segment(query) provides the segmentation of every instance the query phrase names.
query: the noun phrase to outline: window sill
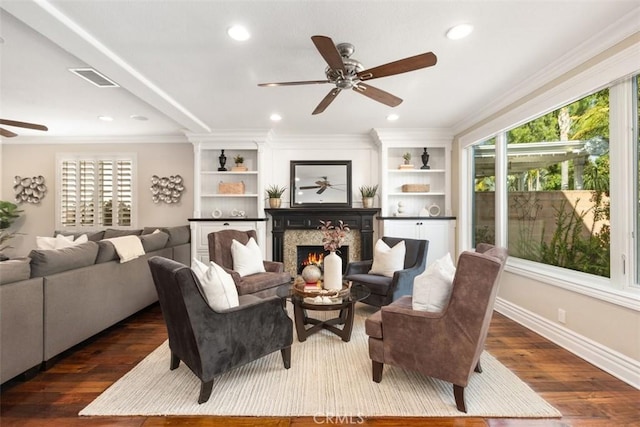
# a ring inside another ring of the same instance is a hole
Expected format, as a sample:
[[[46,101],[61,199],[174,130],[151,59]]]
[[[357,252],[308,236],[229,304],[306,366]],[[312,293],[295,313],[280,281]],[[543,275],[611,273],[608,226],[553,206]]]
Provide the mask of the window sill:
[[[636,311],[640,311],[640,289],[615,289],[610,279],[567,269],[513,257],[509,256],[505,270],[511,273],[536,280],[549,285],[555,286]]]

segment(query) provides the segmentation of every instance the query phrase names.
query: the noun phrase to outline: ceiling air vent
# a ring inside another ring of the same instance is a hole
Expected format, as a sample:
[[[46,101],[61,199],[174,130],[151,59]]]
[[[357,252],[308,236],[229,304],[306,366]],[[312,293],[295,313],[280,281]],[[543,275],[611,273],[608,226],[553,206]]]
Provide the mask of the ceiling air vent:
[[[100,73],[96,70],[92,68],[74,68],[69,70],[71,72],[88,81],[98,87],[102,88],[115,87],[119,87],[119,85]]]

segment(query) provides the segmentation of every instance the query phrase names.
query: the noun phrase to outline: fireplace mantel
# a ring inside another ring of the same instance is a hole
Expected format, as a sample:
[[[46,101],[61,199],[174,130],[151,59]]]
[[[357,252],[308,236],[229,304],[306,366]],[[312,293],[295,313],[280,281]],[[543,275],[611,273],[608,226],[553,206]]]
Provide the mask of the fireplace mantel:
[[[373,244],[374,218],[381,210],[377,208],[338,208],[298,208],[264,209],[273,218],[272,225],[272,252],[273,260],[283,262],[284,242],[284,234],[286,230],[317,230],[320,224],[319,220],[330,221],[335,225],[340,219],[353,230],[359,230],[361,241],[361,259],[373,259]]]

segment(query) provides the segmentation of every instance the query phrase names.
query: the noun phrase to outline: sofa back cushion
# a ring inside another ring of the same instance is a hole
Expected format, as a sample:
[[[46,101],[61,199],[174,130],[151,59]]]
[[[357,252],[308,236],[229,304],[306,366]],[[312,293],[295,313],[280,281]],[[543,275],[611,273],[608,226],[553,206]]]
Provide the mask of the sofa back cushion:
[[[29,256],[31,259],[31,277],[41,277],[94,264],[96,260],[98,252],[98,244],[89,240],[88,242],[73,246],[60,249],[48,250],[32,250]]]
[[[21,257],[0,262],[0,284],[11,283],[24,280],[29,279],[31,270],[30,265],[30,257]]]
[[[172,247],[180,245],[190,243],[190,228],[187,224],[182,226],[162,227],[143,227],[142,235],[150,234],[157,230],[167,233],[169,237],[167,242],[166,247]]]
[[[142,234],[142,229],[113,229],[109,228],[104,231],[103,239],[106,239],[118,237],[130,235],[138,235],[138,236]]]
[[[148,253],[164,248],[167,244],[169,237],[167,233],[161,231],[148,234],[144,234],[140,236],[140,239],[145,252]]]

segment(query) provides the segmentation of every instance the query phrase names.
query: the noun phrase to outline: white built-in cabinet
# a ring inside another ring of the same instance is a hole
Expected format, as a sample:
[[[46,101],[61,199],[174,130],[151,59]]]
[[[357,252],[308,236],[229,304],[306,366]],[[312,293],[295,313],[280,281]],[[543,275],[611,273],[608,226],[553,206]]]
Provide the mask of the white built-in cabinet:
[[[257,141],[253,138],[241,135],[228,137],[207,135],[201,136],[190,136],[194,149],[194,209],[193,218],[190,217],[192,249],[193,256],[206,263],[209,259],[207,237],[209,233],[225,229],[248,230],[256,230],[259,245],[264,255],[266,232],[263,187],[261,173],[263,158],[263,141]],[[220,190],[220,183],[244,186],[244,191],[240,193],[229,193]],[[243,156],[245,171],[233,171],[234,159],[238,155]],[[222,150],[226,159],[224,167],[228,170],[220,171]]]
[[[381,173],[380,192],[382,235],[388,236],[430,240],[427,258],[427,265],[450,252],[455,260],[455,217],[451,216],[451,136],[446,134],[431,134],[427,132],[405,133],[376,131],[380,152],[380,163]],[[404,157],[408,152],[411,157],[409,164],[414,168],[405,166]],[[422,154],[428,154],[427,168],[423,168]]]

